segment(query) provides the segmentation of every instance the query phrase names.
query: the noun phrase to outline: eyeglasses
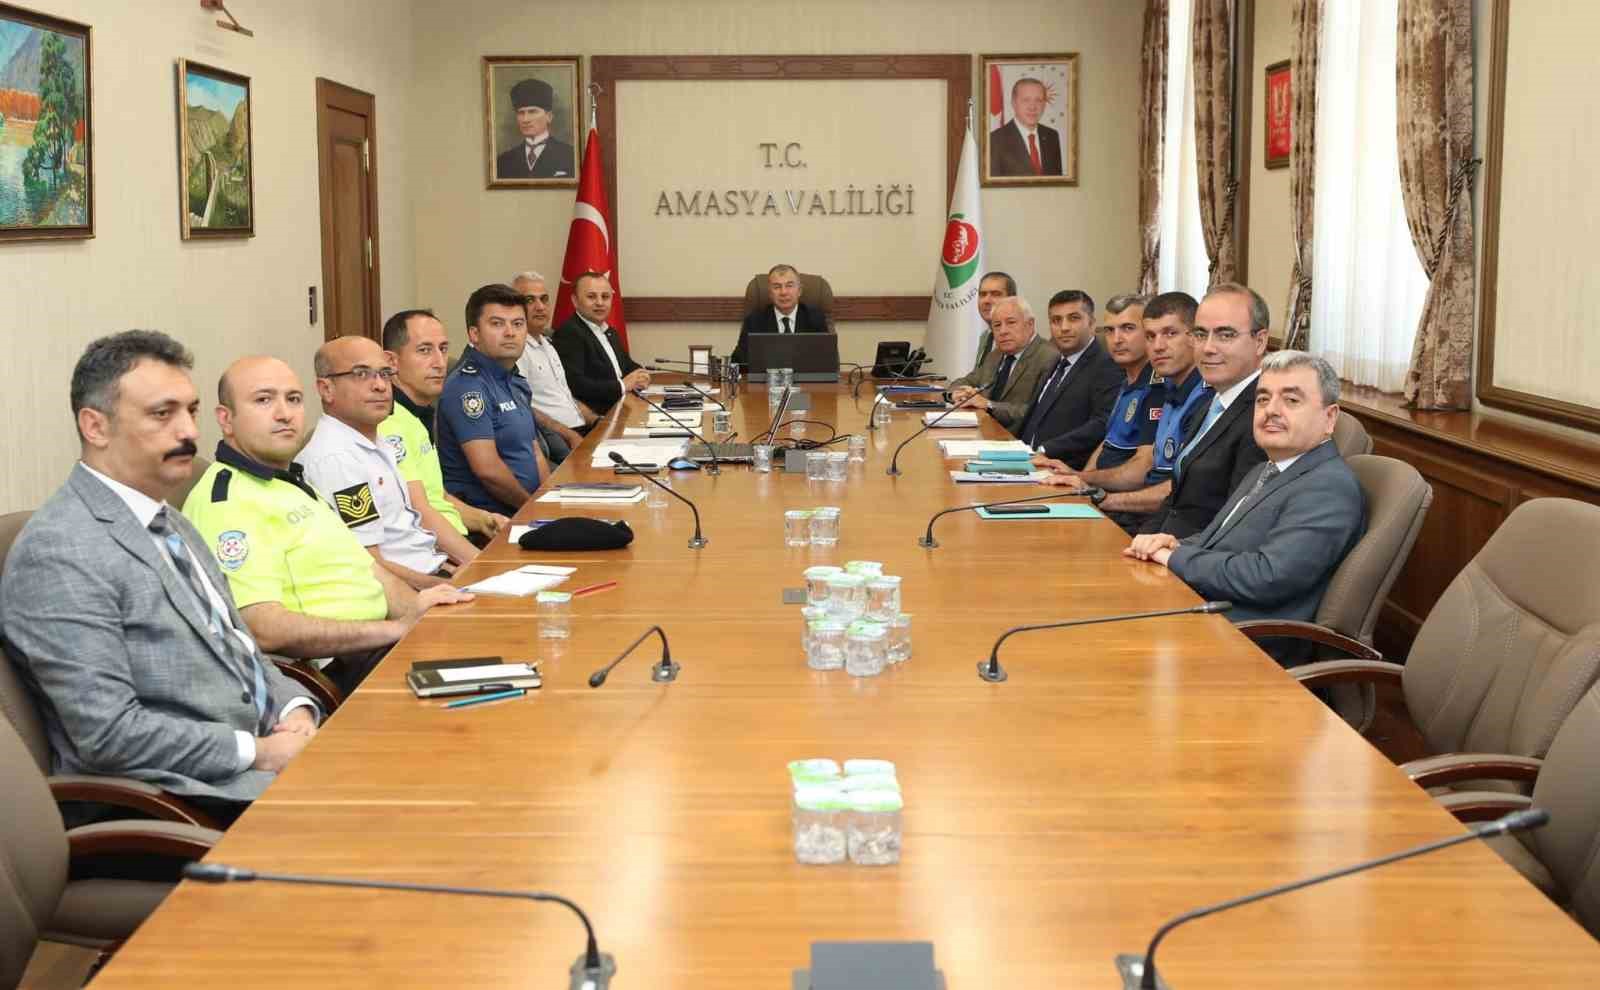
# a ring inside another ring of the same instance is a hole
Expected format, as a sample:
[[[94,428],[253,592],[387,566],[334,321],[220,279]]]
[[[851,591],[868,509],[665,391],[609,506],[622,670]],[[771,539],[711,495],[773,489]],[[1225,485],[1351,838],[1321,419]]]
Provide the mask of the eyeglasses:
[[[1224,327],[1213,331],[1198,328],[1190,329],[1189,334],[1190,338],[1197,344],[1204,344],[1210,339],[1214,339],[1220,344],[1226,345],[1232,343],[1241,336],[1241,332],[1233,328]],[[1255,335],[1260,331],[1249,331],[1250,337]]]
[[[387,367],[375,369],[365,366],[358,366],[346,371],[327,374],[320,377],[327,379],[335,379],[343,377],[350,377],[361,383],[370,382],[375,376],[387,383],[392,382],[396,375],[395,370]]]

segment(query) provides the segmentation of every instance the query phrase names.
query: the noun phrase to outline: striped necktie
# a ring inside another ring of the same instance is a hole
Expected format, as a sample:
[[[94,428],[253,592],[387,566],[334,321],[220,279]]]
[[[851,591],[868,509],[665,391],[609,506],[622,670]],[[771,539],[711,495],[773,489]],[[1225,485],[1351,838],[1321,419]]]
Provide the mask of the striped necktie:
[[[1016,359],[1014,355],[1004,355],[999,363],[996,374],[989,391],[989,398],[997,399],[1001,396],[1007,385]]]

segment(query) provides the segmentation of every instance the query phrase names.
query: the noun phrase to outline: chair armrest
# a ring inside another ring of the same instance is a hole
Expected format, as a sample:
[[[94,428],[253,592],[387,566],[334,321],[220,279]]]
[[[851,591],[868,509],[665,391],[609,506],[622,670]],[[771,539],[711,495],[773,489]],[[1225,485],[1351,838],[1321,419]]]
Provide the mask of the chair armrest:
[[[1459,792],[1441,796],[1438,800],[1442,807],[1464,823],[1493,820],[1510,813],[1532,807],[1532,798],[1524,795],[1496,792]]]
[[[1381,660],[1331,660],[1314,662],[1291,668],[1287,671],[1300,683],[1307,688],[1315,688],[1344,683],[1401,684],[1404,666]]]
[[[161,821],[180,823],[210,829],[217,828],[217,822],[210,816],[184,801],[145,782],[124,778],[83,775],[53,775],[46,779],[57,805],[68,802],[89,802],[137,812]]]
[[[1483,753],[1452,753],[1422,758],[1402,764],[1400,768],[1419,786],[1425,789],[1447,785],[1461,781],[1491,779],[1518,782],[1532,782],[1537,778],[1543,763],[1542,759],[1505,754]]]
[[[1269,638],[1283,638],[1312,642],[1339,650],[1354,657],[1367,660],[1383,660],[1382,654],[1371,646],[1322,626],[1312,623],[1289,620],[1252,620],[1236,624],[1236,628],[1254,642]]]
[[[175,822],[143,821],[114,821],[81,826],[67,831],[70,858],[113,855],[164,856],[196,861],[206,855],[222,836],[221,831]]]
[[[271,660],[284,675],[297,682],[312,698],[326,715],[331,715],[339,706],[343,699],[343,695],[334,683],[311,664],[269,654]]]

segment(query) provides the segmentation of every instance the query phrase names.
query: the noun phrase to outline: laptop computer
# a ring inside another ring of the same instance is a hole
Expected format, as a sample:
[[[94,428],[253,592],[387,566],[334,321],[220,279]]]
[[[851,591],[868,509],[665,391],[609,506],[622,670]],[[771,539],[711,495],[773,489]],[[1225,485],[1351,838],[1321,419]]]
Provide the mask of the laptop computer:
[[[753,448],[754,442],[747,443],[714,443],[711,448],[715,453],[718,462],[748,463],[754,460]],[[752,438],[752,441],[759,438],[770,445],[772,436],[778,427],[782,424],[784,415],[788,412],[794,392],[791,388],[785,388],[780,398],[775,414],[767,431]],[[690,444],[686,456],[697,462],[710,462],[713,458],[705,443]]]
[[[748,381],[765,382],[767,368],[793,368],[796,382],[836,382],[839,376],[838,337],[831,333],[806,332],[802,333],[753,333],[748,335],[749,361]]]

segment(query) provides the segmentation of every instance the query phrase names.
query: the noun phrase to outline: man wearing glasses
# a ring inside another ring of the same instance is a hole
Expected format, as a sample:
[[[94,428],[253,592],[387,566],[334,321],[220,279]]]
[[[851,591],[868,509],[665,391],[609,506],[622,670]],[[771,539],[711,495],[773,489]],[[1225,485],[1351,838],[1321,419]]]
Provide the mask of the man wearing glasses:
[[[341,520],[384,568],[419,590],[445,582],[457,563],[440,550],[434,533],[423,527],[420,514],[414,508],[391,448],[378,439],[378,426],[391,414],[394,371],[378,342],[365,337],[345,336],[327,342],[315,353],[314,370],[323,413],[297,460],[304,468],[304,476],[335,509]]]

